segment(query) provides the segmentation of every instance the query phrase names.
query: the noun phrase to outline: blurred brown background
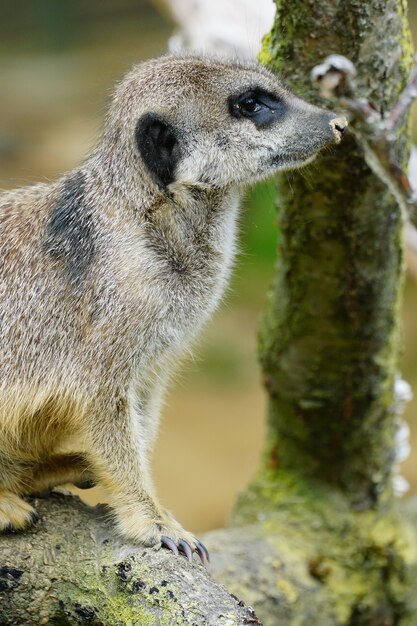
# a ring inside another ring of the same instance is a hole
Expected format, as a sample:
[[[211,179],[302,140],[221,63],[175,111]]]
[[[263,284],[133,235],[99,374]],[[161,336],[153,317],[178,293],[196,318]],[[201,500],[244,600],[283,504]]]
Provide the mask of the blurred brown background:
[[[0,0],[0,190],[53,178],[78,164],[97,141],[111,86],[134,62],[164,53],[173,27],[151,2],[144,0],[31,0],[16,2]],[[232,285],[223,305],[205,332],[195,352],[196,358],[186,363],[167,398],[154,464],[154,474],[162,501],[186,527],[198,533],[225,524],[236,494],[253,475],[262,449],[266,403],[256,359],[256,336],[257,322],[273,270],[277,233],[275,222],[273,184],[258,187],[248,194],[242,219],[242,245]],[[403,376],[417,392],[417,287],[409,278],[405,291]],[[411,428],[412,455],[401,467],[414,493],[417,489],[417,398],[407,406],[406,416]],[[411,24],[417,41],[417,0],[410,3]]]

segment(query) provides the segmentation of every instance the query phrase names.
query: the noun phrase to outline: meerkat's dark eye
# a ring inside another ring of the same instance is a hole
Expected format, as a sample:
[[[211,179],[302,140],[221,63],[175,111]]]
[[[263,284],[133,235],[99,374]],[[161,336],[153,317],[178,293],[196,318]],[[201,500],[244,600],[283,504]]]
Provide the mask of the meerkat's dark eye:
[[[258,127],[265,127],[272,123],[281,116],[285,108],[284,103],[276,96],[259,89],[255,89],[229,98],[229,110],[232,116],[238,119],[244,118],[249,119]]]
[[[261,105],[252,97],[250,96],[240,102],[236,102],[234,105],[234,110],[240,114],[245,115],[250,115],[257,112],[261,110]]]

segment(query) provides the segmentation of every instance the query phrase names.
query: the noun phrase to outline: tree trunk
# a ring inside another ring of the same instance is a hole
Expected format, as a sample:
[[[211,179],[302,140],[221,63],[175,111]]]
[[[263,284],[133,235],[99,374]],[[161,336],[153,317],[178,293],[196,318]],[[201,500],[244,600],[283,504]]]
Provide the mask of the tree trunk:
[[[352,138],[307,171],[292,175],[290,184],[281,176],[278,196],[281,233],[280,258],[260,332],[260,355],[269,402],[269,431],[263,461],[256,480],[239,499],[234,516],[234,524],[255,523],[262,511],[263,525],[276,546],[270,551],[283,561],[276,566],[276,585],[284,592],[286,608],[264,610],[240,587],[238,594],[251,600],[267,624],[416,624],[411,588],[415,590],[416,547],[414,530],[397,511],[392,488],[397,420],[394,386],[397,373],[400,344],[399,312],[403,285],[403,227],[400,210],[382,183],[370,171]],[[318,101],[308,76],[312,68],[333,51],[351,58],[358,70],[358,93],[375,103],[383,112],[391,107],[407,80],[412,54],[403,1],[358,0],[310,2],[303,0],[278,0],[275,26],[265,41],[261,60],[282,75],[305,98]],[[405,161],[407,139],[404,127],[398,142],[398,160]],[[233,589],[229,576],[221,577]]]
[[[340,489],[358,509],[368,509],[389,495],[393,457],[393,436],[395,431],[394,384],[398,366],[399,334],[399,312],[403,283],[403,226],[399,209],[385,187],[369,170],[353,140],[349,140],[309,172],[296,174],[290,186],[281,180],[279,198],[282,247],[274,286],[261,330],[260,353],[270,399],[268,448],[263,471],[276,477],[289,472],[323,481]],[[404,3],[397,0],[353,0],[339,3],[329,0],[318,3],[280,0],[274,30],[265,42],[262,60],[279,71],[310,100],[318,100],[308,77],[312,67],[333,51],[349,57],[358,69],[358,93],[374,102],[381,111],[389,110],[408,77],[411,58]],[[399,156],[404,160],[404,140],[399,141]]]
[[[237,501],[231,528],[209,534],[205,539],[212,554],[211,574],[234,594],[253,605],[263,625],[272,626],[416,626],[417,535],[415,526],[417,503],[411,503],[402,515],[392,495],[396,410],[394,388],[400,343],[399,314],[403,276],[402,226],[400,212],[391,197],[369,169],[351,138],[303,173],[291,175],[291,185],[282,177],[279,187],[279,216],[282,234],[279,264],[260,333],[260,354],[269,401],[269,432],[261,467],[254,482]],[[215,625],[260,624],[252,611],[207,577],[203,567],[170,554],[122,546],[95,513],[71,499],[58,503],[56,497],[40,505],[44,520],[32,534],[2,538],[0,546],[0,625],[65,624],[211,624]],[[303,98],[318,99],[308,80],[309,70],[331,52],[345,54],[357,65],[360,92],[384,110],[395,100],[406,78],[410,61],[410,41],[406,25],[406,6],[399,0],[321,0],[277,0],[277,15],[273,32],[266,38],[261,61],[279,70]],[[406,133],[398,142],[398,158],[405,158]]]

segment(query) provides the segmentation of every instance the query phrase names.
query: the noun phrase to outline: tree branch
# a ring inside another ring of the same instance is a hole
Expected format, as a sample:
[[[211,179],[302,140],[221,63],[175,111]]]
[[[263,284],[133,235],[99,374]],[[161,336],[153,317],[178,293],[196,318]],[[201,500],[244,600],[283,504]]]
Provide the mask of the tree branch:
[[[207,570],[196,558],[192,563],[169,552],[134,547],[117,540],[105,507],[89,508],[76,498],[56,495],[34,502],[41,515],[40,523],[29,532],[0,538],[0,626],[76,625],[89,623],[95,626],[262,626],[253,610],[235,597],[242,597],[261,608],[263,626],[293,626],[298,623],[325,626],[346,626],[354,623],[374,626],[392,623],[393,610],[390,597],[405,603],[412,597],[417,565],[415,557],[416,532],[393,508],[387,506],[383,516],[378,512],[352,512],[348,502],[336,491],[312,484],[294,485],[285,497],[276,493],[276,502],[265,488],[250,492],[255,513],[243,510],[235,519],[233,528],[209,533],[203,540],[210,546],[212,562]]]
[[[338,105],[350,113],[351,131],[363,151],[365,160],[370,168],[387,186],[400,207],[406,223],[409,219],[416,228],[417,224],[417,197],[409,178],[395,158],[395,148],[398,132],[411,105],[417,97],[417,66],[413,68],[408,83],[388,113],[384,115],[380,113],[372,102],[360,99],[356,96],[354,79],[356,72],[354,65],[346,58],[340,55],[331,55],[320,65],[314,67],[311,74],[312,80],[318,83],[322,97],[334,99]]]
[[[186,624],[224,626],[244,625],[261,626],[254,612],[211,579],[206,568],[195,558],[192,563],[165,550],[156,551],[128,545],[117,539],[105,506],[90,508],[75,497],[52,495],[47,499],[36,499],[36,506],[42,520],[28,533],[0,537],[0,625],[5,626],[28,626],[51,623],[68,624],[89,623],[104,625]]]

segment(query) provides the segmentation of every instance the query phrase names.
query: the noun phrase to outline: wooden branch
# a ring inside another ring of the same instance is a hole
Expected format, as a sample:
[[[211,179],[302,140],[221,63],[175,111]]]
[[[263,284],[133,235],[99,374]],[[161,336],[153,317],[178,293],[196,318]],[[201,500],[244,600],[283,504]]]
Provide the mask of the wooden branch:
[[[403,91],[400,95],[398,100],[386,118],[384,122],[385,129],[388,131],[395,131],[403,123],[404,119],[412,104],[417,97],[417,66],[415,66],[412,71],[410,77],[409,82]],[[417,55],[414,60],[417,61]]]
[[[116,626],[159,624],[186,624],[222,626],[246,625],[261,626],[254,612],[211,579],[206,568],[195,558],[192,563],[165,550],[158,551],[130,546],[117,539],[105,506],[90,508],[75,497],[53,495],[47,499],[36,499],[36,507],[42,519],[30,532],[0,537],[0,625],[5,626],[37,626],[53,622],[69,624],[90,623],[97,625]]]
[[[38,525],[27,533],[0,537],[0,626],[40,626],[48,624],[114,626],[290,626],[295,623],[325,626],[350,626],[359,614],[367,624],[393,623],[393,609],[386,597],[412,595],[417,571],[415,529],[392,507],[387,507],[382,517],[379,511],[365,512],[352,511],[347,501],[337,492],[312,484],[300,485],[285,497],[279,496],[279,506],[272,506],[265,486],[257,492],[252,490],[249,511],[246,499],[244,518],[253,511],[251,522],[243,525],[240,510],[233,528],[209,533],[204,539],[210,548],[213,560],[207,569],[196,558],[192,563],[167,551],[156,551],[127,545],[116,538],[105,507],[89,508],[74,497],[53,495],[48,499],[37,499],[36,506],[42,517]],[[262,621],[237,596],[258,606]]]
[[[351,62],[341,55],[331,55],[320,65],[313,68],[311,75],[313,81],[318,83],[322,96],[326,98],[333,98],[337,104],[349,112],[352,125],[351,131],[363,151],[365,160],[370,168],[387,186],[400,207],[405,221],[410,220],[417,227],[417,196],[407,175],[396,160],[394,154],[394,150],[399,129],[411,105],[417,97],[417,67],[414,67],[407,85],[388,114],[382,116],[373,103],[358,98],[355,94],[355,87],[354,78],[356,70]]]

